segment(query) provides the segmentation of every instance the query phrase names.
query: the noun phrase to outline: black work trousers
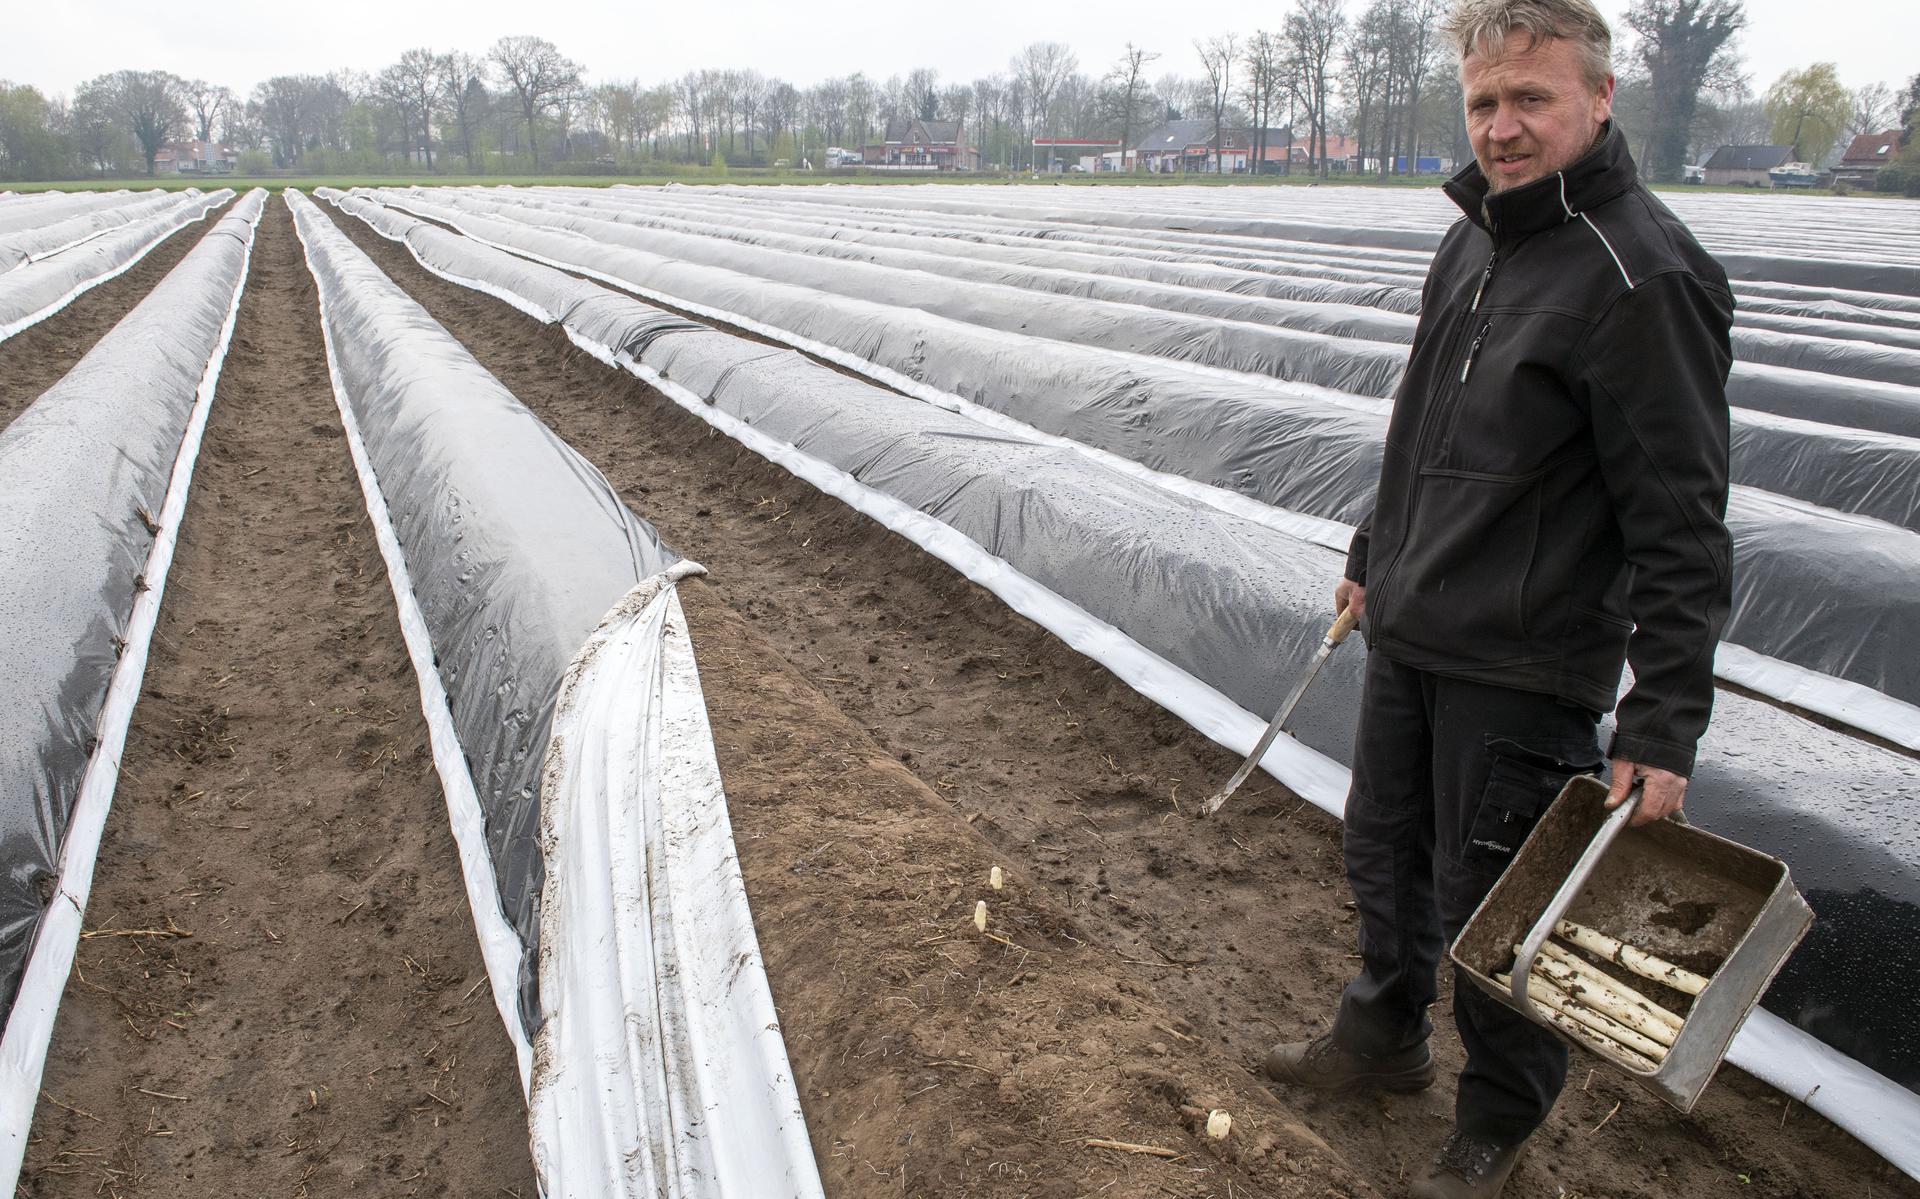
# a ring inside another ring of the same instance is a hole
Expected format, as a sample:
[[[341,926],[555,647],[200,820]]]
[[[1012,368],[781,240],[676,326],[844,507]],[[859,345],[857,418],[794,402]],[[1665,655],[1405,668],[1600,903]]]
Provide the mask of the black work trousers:
[[[1598,770],[1597,714],[1549,696],[1414,670],[1376,652],[1367,663],[1351,790],[1345,813],[1345,863],[1359,915],[1361,973],[1345,990],[1334,1030],[1341,1046],[1371,1056],[1411,1048],[1431,1034],[1427,1010],[1437,996],[1437,964],[1547,806],[1573,774]],[[1460,980],[1454,988],[1454,1018],[1468,1058],[1456,1094],[1456,1127],[1471,1136],[1504,1145],[1523,1141],[1545,1118],[1562,1088],[1568,1068],[1566,1048],[1556,1037]]]

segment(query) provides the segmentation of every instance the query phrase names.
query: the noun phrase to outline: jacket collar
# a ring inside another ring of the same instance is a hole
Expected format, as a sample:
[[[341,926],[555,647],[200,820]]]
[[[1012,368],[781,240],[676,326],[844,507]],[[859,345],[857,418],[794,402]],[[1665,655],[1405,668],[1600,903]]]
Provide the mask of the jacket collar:
[[[1637,172],[1623,134],[1614,122],[1608,121],[1595,147],[1563,170],[1513,190],[1489,194],[1487,180],[1475,161],[1450,179],[1443,188],[1473,223],[1498,241],[1509,241],[1560,224],[1627,191],[1636,182]]]

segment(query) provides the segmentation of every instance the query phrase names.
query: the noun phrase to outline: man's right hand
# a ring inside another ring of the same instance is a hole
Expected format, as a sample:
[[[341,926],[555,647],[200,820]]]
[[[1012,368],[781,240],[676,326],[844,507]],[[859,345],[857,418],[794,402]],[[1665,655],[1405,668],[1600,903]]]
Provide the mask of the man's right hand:
[[[1336,588],[1335,599],[1336,614],[1350,608],[1356,621],[1364,615],[1366,598],[1366,586],[1351,579],[1343,578]]]

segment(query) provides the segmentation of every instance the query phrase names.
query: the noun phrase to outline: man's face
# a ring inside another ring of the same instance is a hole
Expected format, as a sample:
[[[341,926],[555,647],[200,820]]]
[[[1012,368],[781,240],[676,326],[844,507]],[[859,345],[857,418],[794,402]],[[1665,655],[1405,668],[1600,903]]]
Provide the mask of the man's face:
[[[1484,57],[1476,51],[1463,60],[1461,69],[1468,135],[1479,165],[1494,192],[1509,190],[1545,177],[1583,157],[1610,113],[1615,81],[1610,75],[1597,91],[1582,73],[1579,51],[1570,40],[1554,38],[1530,46],[1526,32],[1513,32],[1497,57]]]

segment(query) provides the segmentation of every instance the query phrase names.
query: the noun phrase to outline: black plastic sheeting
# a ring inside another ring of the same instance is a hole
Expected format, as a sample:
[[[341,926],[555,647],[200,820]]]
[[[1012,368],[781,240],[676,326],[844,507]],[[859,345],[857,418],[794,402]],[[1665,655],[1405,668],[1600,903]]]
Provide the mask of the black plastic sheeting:
[[[54,255],[33,261],[0,275],[0,338],[18,322],[29,321],[77,290],[83,290],[145,255],[159,240],[226,203],[235,193],[223,189],[189,200]]]
[[[569,209],[617,221],[826,256],[870,262],[1040,290],[1403,343],[1412,341],[1413,320],[1359,322],[1327,304],[1338,302],[1387,308],[1404,315],[1418,311],[1417,290],[1380,287],[1372,297],[1299,296],[1305,303],[1263,306],[1231,303],[1249,284],[1266,278],[1240,269],[1210,265],[1165,265],[1112,253],[1077,253],[1044,245],[981,244],[976,233],[961,253],[933,227],[917,227],[912,235],[855,226],[814,209],[796,216],[789,207],[762,201],[730,203],[683,189],[654,193],[623,190],[612,194],[553,188],[495,194],[529,206]],[[1780,314],[1755,316],[1742,308],[1735,313],[1734,345],[1737,360],[1906,384],[1920,376],[1920,358],[1908,353],[1880,354],[1877,348],[1920,352],[1920,330]],[[1835,339],[1869,344],[1839,348],[1828,343]],[[1390,305],[1373,302],[1387,291],[1396,297]],[[1153,288],[1132,280],[1175,285]],[[1019,240],[998,236],[996,244]]]
[[[1370,511],[1385,433],[1387,402],[1324,389],[1192,367],[992,329],[918,310],[842,296],[476,213],[403,192],[390,197],[393,204],[458,226],[480,237],[697,304],[753,319],[1014,417],[1038,429],[1288,509],[1350,524]],[[1909,580],[1920,575],[1920,537],[1908,529],[1797,509],[1786,515],[1764,492],[1737,486],[1729,511],[1743,586],[1724,636],[1737,645],[1920,703],[1920,676],[1897,651],[1920,644],[1920,600]],[[1780,436],[1778,429],[1735,417],[1745,427],[1735,461],[1739,478],[1808,489],[1815,503],[1857,505],[1888,517],[1910,511],[1920,443],[1833,428],[1815,437]],[[1817,590],[1807,590],[1801,564],[1809,554],[1848,561]],[[1872,628],[1827,619],[1834,610],[1878,613]]]
[[[1386,283],[1397,278],[1406,289],[1417,289],[1425,267],[1418,254],[1356,244],[1336,248],[1254,234],[1191,233],[1186,208],[1197,201],[1191,190],[1165,206],[1181,213],[1131,221],[1126,231],[1084,223],[1061,223],[1034,216],[1034,204],[1008,199],[972,204],[966,215],[899,195],[879,196],[858,189],[688,188],[671,185],[662,189],[613,188],[571,201],[604,207],[664,205],[669,211],[708,211],[736,223],[758,224],[771,214],[857,227],[909,231],[920,237],[956,237],[1011,244],[1120,248],[1110,261],[1159,258],[1183,248],[1205,256],[1207,262],[1241,271],[1263,271],[1290,259],[1294,270],[1340,272],[1330,277]],[[1756,265],[1756,280],[1734,282],[1742,301],[1735,324],[1817,336],[1834,336],[1915,348],[1910,342],[1859,329],[1841,333],[1813,324],[1751,318],[1752,300],[1767,304],[1766,311],[1846,319],[1861,307],[1899,306],[1897,299],[1886,294],[1766,282],[1766,272]],[[1847,253],[1891,234],[1888,221],[1857,231],[1844,248]],[[1436,231],[1458,217],[1457,209],[1436,197],[1425,220]],[[1751,232],[1742,225],[1709,245],[1718,250],[1755,244]],[[1759,342],[1741,356],[1755,362],[1777,361],[1780,349]],[[1808,229],[1770,238],[1804,255]],[[1784,259],[1783,275],[1800,276],[1806,259]],[[1417,311],[1417,290],[1408,290],[1400,311]],[[564,188],[539,188],[534,194],[564,199]],[[1406,224],[1407,212],[1374,212]],[[1089,268],[1106,273],[1124,273],[1111,266]],[[1340,212],[1342,221],[1367,214]],[[1404,194],[1390,198],[1397,204],[1412,199]],[[1753,255],[1755,264],[1767,262],[1767,255]],[[981,215],[988,207],[1000,215]]]
[[[1206,210],[1155,211],[1149,206],[1157,202],[1172,210],[1176,205],[1154,196],[1135,206],[1108,206],[1078,197],[1052,203],[1046,198],[1019,194],[1010,198],[899,196],[879,195],[865,188],[853,199],[859,206],[1002,217],[1062,226],[1088,225],[1179,234],[1310,242],[1375,249],[1431,251],[1437,247],[1446,225],[1458,214],[1436,204],[1441,215],[1423,228],[1418,218],[1397,220],[1394,225],[1362,225],[1309,212],[1278,215],[1228,211],[1222,207]],[[1796,254],[1729,248],[1718,238],[1708,238],[1715,255],[1726,268],[1730,278],[1920,296],[1920,267],[1904,262],[1801,257]],[[850,196],[826,194],[811,198],[822,204],[846,203]],[[796,189],[782,189],[782,198],[805,199]]]
[[[1206,288],[1235,295],[1255,295],[1318,303],[1350,304],[1405,314],[1417,314],[1420,302],[1419,281],[1410,274],[1389,276],[1354,269],[1350,259],[1327,255],[1249,258],[1222,252],[1221,245],[1178,246],[1116,235],[1049,236],[1047,231],[992,222],[970,223],[906,213],[891,216],[823,210],[815,205],[728,204],[720,197],[681,188],[659,193],[617,189],[591,195],[562,188],[500,189],[490,193],[501,199],[539,199],[613,215],[665,214],[685,218],[701,215],[725,228],[750,229],[784,217],[788,232],[824,228],[835,241],[948,253],[963,242],[968,256],[997,263],[1081,271],[1099,275]]]
[[[94,745],[99,717],[154,537],[147,521],[160,510],[197,392],[244,276],[254,225],[266,193],[258,191],[244,200],[68,373],[0,432],[0,658],[0,996],[0,1023],[9,1012],[32,939],[52,894],[62,840]]]
[[[120,227],[179,208],[189,207],[202,193],[197,189],[190,188],[180,193],[160,193],[139,198],[125,204],[82,213],[54,223],[0,236],[0,274],[38,258],[48,256]]]
[[[1343,566],[1342,555],[1116,473],[1075,450],[1036,444],[927,404],[917,404],[784,351],[705,330],[692,330],[672,314],[394,212],[357,196],[339,201],[438,273],[514,300],[543,319],[563,321],[577,337],[616,349],[629,345],[639,360],[708,403],[955,527],[1026,574],[1255,713],[1270,712],[1325,630],[1329,589]],[[1920,816],[1920,787],[1909,759],[1732,693],[1721,692],[1688,803],[1700,824],[1787,858],[1821,920],[1767,998],[1768,1007],[1908,1087],[1920,1088],[1920,1027],[1901,1018],[1920,979]],[[1299,739],[1342,762],[1348,761],[1365,656],[1357,640],[1327,663],[1298,722]]]
[[[550,430],[304,198],[289,197],[319,290],[340,390],[351,403],[429,631],[454,722],[482,808],[503,912],[522,940],[521,1013],[530,1039],[537,1029],[538,905],[544,873],[540,843],[540,774],[557,692],[564,671],[610,608],[638,583],[680,560],[648,524],[628,510],[604,476]]]
[[[546,199],[498,198],[469,190],[437,196],[413,193],[419,200],[582,235],[606,245],[627,247],[899,308],[911,307],[981,327],[1299,382],[1382,400],[1393,396],[1403,372],[1414,319],[1403,314],[1379,313],[1366,322],[1349,308],[1293,303],[1276,312],[1275,303],[1215,295],[1168,310],[1166,287],[973,261],[964,254],[940,255],[892,249],[857,250],[827,238],[755,231],[739,232],[683,221],[652,220]],[[1737,352],[1761,361],[1736,362],[1727,390],[1735,408],[1750,406],[1813,421],[1865,415],[1874,430],[1920,436],[1920,351],[1746,328],[1735,333]],[[1323,310],[1318,319],[1297,315],[1301,308]]]
[[[609,221],[902,270],[921,271],[970,281],[1153,308],[1178,313],[1383,342],[1410,344],[1416,322],[1412,315],[1339,300],[1323,290],[1316,299],[1237,293],[1225,289],[1246,279],[1244,273],[1203,265],[1127,263],[1147,269],[1128,279],[1090,271],[1079,261],[1097,256],[973,244],[936,250],[919,239],[760,217],[749,226],[698,213],[641,211],[626,205],[527,197],[518,202],[525,207],[562,213],[586,214]]]

